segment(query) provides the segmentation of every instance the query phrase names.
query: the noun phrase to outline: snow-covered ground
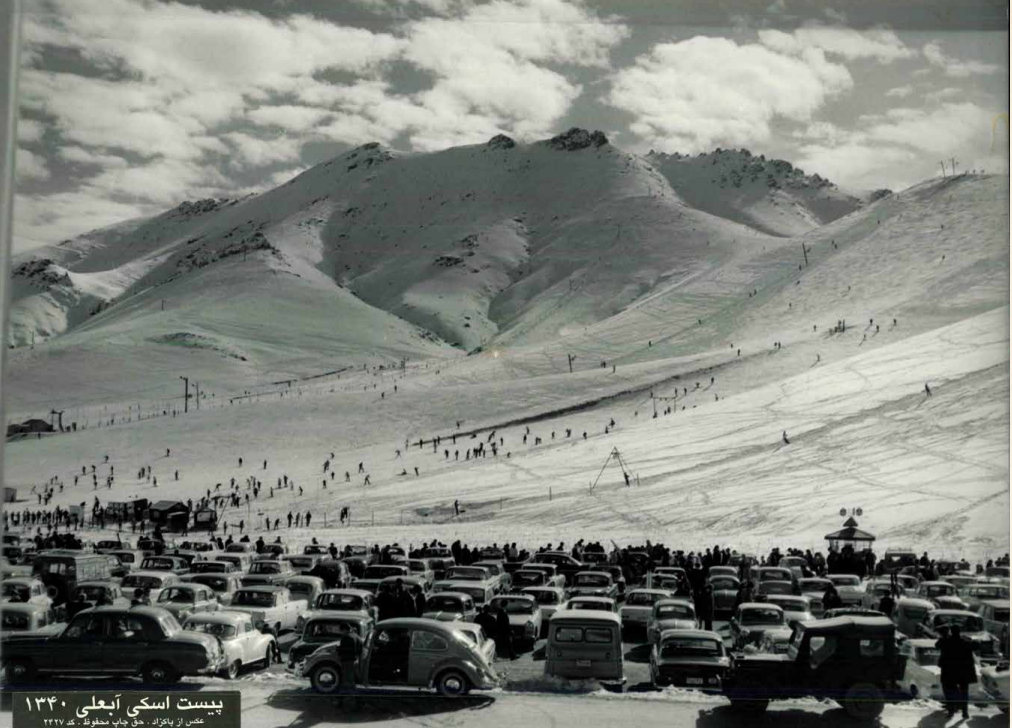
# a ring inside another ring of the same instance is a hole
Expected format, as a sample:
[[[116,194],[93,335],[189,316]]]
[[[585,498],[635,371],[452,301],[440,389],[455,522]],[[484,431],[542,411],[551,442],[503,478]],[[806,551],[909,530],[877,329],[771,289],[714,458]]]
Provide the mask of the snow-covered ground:
[[[259,501],[226,517],[258,525],[296,510],[313,512],[313,527],[285,534],[298,545],[316,536],[325,542],[518,541],[530,546],[581,538],[635,542],[651,539],[689,548],[716,542],[755,551],[775,546],[823,547],[822,535],[839,527],[839,509],[863,508],[861,527],[879,535],[879,550],[892,545],[978,559],[1008,551],[1009,340],[1007,179],[989,175],[928,181],[791,238],[758,233],[721,196],[692,207],[646,161],[607,146],[566,152],[539,145],[507,150],[482,146],[400,158],[374,148],[314,169],[264,196],[117,227],[116,249],[95,233],[53,263],[75,276],[122,290],[113,306],[45,343],[11,350],[4,390],[9,421],[61,411],[79,432],[7,443],[3,475],[21,494],[57,475],[67,486],[54,503],[200,497],[217,484],[254,476],[266,485]],[[102,483],[104,454],[116,468],[115,486],[94,492],[89,477],[73,487],[73,475],[95,462]],[[474,430],[484,441],[493,427],[504,442],[498,457],[464,460]],[[182,415],[182,375],[201,385],[201,410]],[[252,248],[259,232],[271,246],[243,255],[228,236],[239,223]],[[197,236],[213,241],[210,264],[186,267]],[[305,489],[264,497],[283,474]],[[323,489],[322,465],[332,451],[338,476]],[[152,465],[159,488],[135,478],[141,465]],[[347,182],[363,159],[372,159],[366,181]],[[351,506],[353,526],[335,527],[342,506]],[[615,448],[634,479],[626,488]],[[443,436],[437,453],[417,440]],[[23,316],[42,295],[20,300]],[[445,184],[436,173],[460,169]]]

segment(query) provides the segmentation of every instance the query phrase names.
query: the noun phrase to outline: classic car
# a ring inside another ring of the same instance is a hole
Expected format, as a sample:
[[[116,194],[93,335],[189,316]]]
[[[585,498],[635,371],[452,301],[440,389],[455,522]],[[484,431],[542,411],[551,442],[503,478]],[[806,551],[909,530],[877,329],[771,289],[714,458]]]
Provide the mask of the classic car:
[[[619,613],[624,633],[636,629],[645,631],[652,616],[655,604],[662,599],[667,599],[671,597],[671,593],[665,590],[655,589],[638,588],[629,591]]]
[[[228,561],[213,560],[215,561],[201,561],[192,563],[190,569],[190,574],[236,574],[240,573],[235,564]]]
[[[129,550],[133,549],[130,541],[114,540],[100,540],[95,543],[93,548],[95,553],[104,554],[120,549]]]
[[[655,568],[651,574],[647,575],[646,582],[646,586],[650,587],[654,586],[654,579],[664,576],[669,577],[676,577],[680,579],[688,580],[688,575],[686,570],[681,567],[668,567],[662,566]]]
[[[29,632],[37,633],[41,632],[50,633],[62,629],[64,625],[56,620],[50,610],[41,605],[26,603],[9,603],[0,606],[0,637],[5,638],[13,634],[19,634]]]
[[[711,566],[707,574],[708,579],[719,576],[726,576],[738,579],[739,577],[739,570],[737,567],[728,565],[718,565],[716,566]]]
[[[186,560],[177,556],[163,556],[151,556],[144,558],[139,567],[139,571],[150,572],[166,572],[179,576],[189,573],[189,565]]]
[[[428,586],[424,578],[410,575],[406,576],[399,576],[389,576],[382,579],[377,589],[377,594],[385,590],[393,589],[399,584],[403,589],[413,593],[419,589],[426,595]]]
[[[746,653],[752,652],[754,646],[754,652],[770,654],[787,654],[793,631],[790,627],[785,626],[766,630],[757,646],[750,645],[746,647]]]
[[[145,683],[155,684],[171,683],[186,675],[214,674],[223,668],[223,654],[219,641],[210,635],[185,632],[171,614],[159,608],[143,607],[124,608],[105,606],[80,612],[62,631],[49,635],[32,634],[8,638],[4,641],[2,659],[8,681],[15,683],[30,682],[41,676],[92,676],[141,675]]]
[[[448,592],[463,593],[470,596],[476,607],[480,607],[488,602],[496,594],[492,584],[488,582],[460,581],[444,582],[445,586],[438,591],[443,592]]]
[[[859,606],[863,603],[864,597],[864,584],[858,576],[850,574],[829,574],[828,578],[836,588],[839,597],[844,606]]]
[[[936,603],[939,597],[953,597],[958,598],[958,593],[955,586],[945,581],[925,581],[920,583],[916,591],[916,596],[920,598]]]
[[[669,629],[661,632],[653,643],[650,655],[651,682],[655,687],[672,686],[697,689],[707,692],[719,693],[726,673],[730,666],[730,659],[727,654],[721,636],[715,632],[692,629]]]
[[[344,612],[357,612],[371,617],[375,623],[378,619],[378,608],[374,605],[375,595],[371,592],[353,589],[334,589],[325,591],[318,596],[315,602],[311,604],[311,609],[301,614],[296,622],[295,632],[301,634],[305,620],[321,612],[339,611]]]
[[[382,579],[369,579],[361,578],[359,579],[355,579],[350,583],[350,588],[363,591],[367,591],[375,595],[377,594]]]
[[[1010,566],[993,566],[985,569],[985,576],[991,578],[997,579],[999,583],[1009,586],[1010,584]]]
[[[326,558],[319,561],[310,575],[319,577],[323,579],[328,589],[336,589],[347,588],[351,583],[353,578],[347,565],[341,559],[334,559]]]
[[[237,553],[256,554],[256,545],[251,542],[244,542],[240,541],[231,543],[226,546],[225,551],[227,553]]]
[[[321,559],[318,555],[294,554],[288,554],[282,557],[282,560],[289,562],[296,574],[307,575],[311,573],[313,569]]]
[[[501,680],[479,646],[458,628],[459,623],[407,618],[384,620],[379,624],[362,650],[359,672],[354,681],[359,691],[366,691],[370,688],[395,686],[433,688],[445,697],[465,696],[471,689],[492,689],[501,685]],[[340,688],[342,667],[338,658],[339,643],[331,643],[318,648],[295,673],[300,676],[308,677],[315,691],[326,694],[336,693]]]
[[[963,638],[971,642],[975,654],[983,661],[989,661],[998,662],[1000,655],[1000,644],[995,636],[986,631],[983,620],[978,614],[964,610],[935,609],[928,612],[918,627],[916,636],[938,640],[941,636],[940,629],[943,626],[959,626]]]
[[[214,592],[210,587],[197,583],[183,582],[174,586],[166,588],[161,591],[157,600],[151,605],[165,609],[173,614],[179,622],[183,622],[192,614],[216,611],[221,607]]]
[[[505,560],[505,553],[503,549],[497,546],[492,546],[490,547],[484,547],[479,550],[479,558],[488,561],[496,561],[501,562]]]
[[[543,586],[557,586],[564,589],[566,588],[566,578],[558,570],[557,566],[553,564],[530,561],[524,567],[523,571],[539,571],[544,574],[546,579]],[[513,574],[514,586],[516,583],[516,578],[518,571]],[[533,584],[526,584],[522,586],[533,586]]]
[[[343,628],[347,627],[365,643],[372,631],[375,623],[372,617],[361,612],[317,611],[305,620],[298,639],[288,650],[288,669],[293,670],[312,653],[323,645],[340,640]]]
[[[489,574],[489,579],[494,582],[498,582],[497,589],[497,593],[503,593],[509,590],[511,583],[511,576],[505,572],[503,560],[486,559],[471,564],[472,567],[480,567],[486,569]]]
[[[899,595],[893,593],[895,590],[889,579],[874,579],[865,583],[864,593],[862,597],[861,606],[870,609],[877,609],[880,602],[886,595],[892,595],[895,601]]]
[[[345,547],[343,559],[353,577],[362,579],[365,568],[374,563],[377,559],[376,555],[372,552],[368,546],[360,545],[350,545]]]
[[[1001,584],[983,584],[975,583],[958,590],[958,594],[971,611],[978,611],[979,606],[983,601],[996,600],[1009,600],[1009,587]]]
[[[882,575],[896,573],[903,569],[912,567],[916,568],[918,561],[917,553],[909,549],[900,548],[898,549],[887,549],[883,557],[877,562],[875,570],[877,575]]]
[[[618,609],[618,604],[613,598],[602,596],[595,596],[581,595],[570,597],[560,608],[560,610],[578,611],[583,610],[603,611],[608,612],[617,613]]]
[[[306,555],[315,555],[322,556],[329,555],[329,549],[321,544],[313,543],[304,546],[302,553]]]
[[[675,598],[662,599],[655,602],[647,626],[647,635],[649,643],[656,643],[663,632],[670,630],[697,630],[700,626],[693,603],[687,599]]]
[[[129,572],[140,568],[140,564],[147,555],[144,551],[125,549],[115,549],[108,552],[108,556],[113,556],[117,558],[122,566],[126,568]]]
[[[496,645],[494,640],[487,636],[481,626],[475,623],[461,622],[454,622],[454,626],[477,646],[486,659],[487,664],[494,665],[496,658]]]
[[[191,574],[186,577],[186,583],[198,584],[208,587],[212,591],[220,606],[226,607],[230,605],[236,591],[241,587],[240,574],[234,573],[211,573]]]
[[[446,547],[436,546],[423,549],[423,556],[429,560],[436,580],[443,579],[447,569],[455,564],[455,561],[452,550]]]
[[[982,690],[1001,712],[1008,715],[1010,703],[1009,680],[1009,662],[1005,661],[996,665],[984,666],[979,671],[980,678],[979,682]]]
[[[740,650],[751,644],[758,644],[761,640],[765,631],[786,625],[783,609],[777,605],[765,603],[747,602],[740,604],[730,622],[730,631],[734,648]]]
[[[573,576],[570,592],[571,596],[599,596],[617,600],[618,594],[618,587],[613,581],[610,574],[598,571],[581,571]]]
[[[252,554],[245,552],[228,552],[215,556],[214,561],[231,564],[239,574],[247,572],[253,561]]]
[[[132,597],[138,588],[145,593],[152,604],[156,601],[162,589],[175,585],[181,582],[180,578],[175,574],[167,571],[135,571],[123,578],[120,582],[120,586],[125,596]]]
[[[535,554],[532,560],[536,563],[553,564],[556,568],[558,573],[563,576],[567,585],[575,574],[586,569],[584,565],[580,562],[573,558],[570,554],[562,552],[542,552],[544,553]]]
[[[473,622],[478,614],[473,601],[469,595],[463,593],[447,592],[439,592],[427,597],[422,617],[439,621],[454,621]]]
[[[47,592],[46,588],[40,579],[29,577],[13,577],[3,581],[0,585],[0,603],[28,603],[38,605],[49,609],[53,609],[53,599]]]
[[[254,560],[246,574],[241,577],[242,586],[265,585],[284,586],[288,579],[296,575],[291,563],[276,559]]]
[[[114,581],[88,581],[78,583],[66,604],[66,612],[68,619],[72,619],[80,611],[97,606],[104,599],[110,600],[112,606],[130,607],[130,598],[123,593],[121,585]]]
[[[621,566],[616,564],[602,563],[597,564],[588,565],[588,571],[597,571],[610,574],[617,587],[619,601],[623,600],[626,588],[626,581]]]
[[[759,583],[756,587],[754,593],[757,596],[762,595],[766,596],[775,595],[794,595],[798,588],[791,581],[768,580]]]
[[[405,562],[409,569],[412,576],[423,578],[427,584],[427,590],[430,590],[435,581],[435,573],[431,566],[429,559],[423,558],[418,559],[409,559]]]
[[[537,602],[542,615],[542,630],[539,636],[544,636],[547,629],[547,625],[554,613],[560,609],[565,601],[565,592],[560,587],[540,586],[523,588],[519,593],[532,596]]]
[[[804,622],[816,619],[811,612],[809,599],[805,596],[791,595],[768,595],[765,603],[774,604],[781,607],[784,613],[784,617],[787,624],[792,630],[798,622]]]
[[[307,605],[314,605],[319,597],[326,589],[326,585],[322,579],[318,577],[304,575],[292,577],[288,580],[285,585],[289,590],[293,599],[302,599],[306,601]]]
[[[244,668],[258,663],[266,670],[280,657],[280,651],[274,635],[257,630],[249,614],[227,610],[221,610],[216,612],[205,612],[191,615],[183,626],[185,631],[210,635],[218,639],[222,646],[224,655],[222,674],[229,679],[235,679]]]
[[[709,577],[708,582],[712,589],[714,612],[725,614],[733,611],[741,583],[737,577],[719,573]]]
[[[261,622],[277,636],[283,632],[295,628],[299,616],[308,610],[308,604],[303,600],[292,599],[287,587],[268,585],[257,585],[255,586],[244,586],[237,591],[233,597],[230,609],[249,613],[255,625],[259,627]]]
[[[1000,640],[1007,640],[1009,625],[1009,618],[1010,604],[1008,599],[996,599],[992,600],[981,600],[977,606],[976,612],[983,620],[985,629]]]
[[[778,566],[781,568],[786,568],[790,570],[794,577],[795,581],[805,577],[810,577],[812,573],[805,558],[800,556],[785,556],[780,559]]]
[[[530,595],[520,594],[513,594],[509,595],[500,595],[493,598],[490,603],[495,607],[505,611],[509,619],[513,640],[527,646],[532,647],[541,634],[543,622],[543,616],[534,597]]]
[[[470,566],[454,565],[447,570],[443,580],[452,581],[468,581],[483,582],[492,580],[490,570],[484,567],[469,565]]]
[[[381,580],[390,576],[409,576],[410,570],[405,564],[374,564],[365,568],[362,578],[367,579],[374,579]]]
[[[287,544],[275,542],[273,543],[264,544],[262,555],[271,557],[275,559],[280,559],[285,555],[289,553],[289,548]]]
[[[521,592],[524,588],[539,586],[547,586],[549,577],[542,571],[538,570],[521,569],[512,574],[512,581],[511,590],[515,592]]]
[[[826,590],[833,584],[830,580],[819,577],[808,577],[798,580],[799,589],[802,595],[809,597],[812,613],[817,617],[821,617],[824,610],[824,598]]]
[[[793,572],[790,568],[767,566],[753,566],[750,570],[753,581],[759,584],[768,581],[785,581],[793,583],[798,582]]]
[[[909,637],[918,636],[921,623],[929,612],[935,608],[934,604],[928,600],[911,597],[901,597],[897,602],[892,615],[892,620],[896,625],[898,630]]]

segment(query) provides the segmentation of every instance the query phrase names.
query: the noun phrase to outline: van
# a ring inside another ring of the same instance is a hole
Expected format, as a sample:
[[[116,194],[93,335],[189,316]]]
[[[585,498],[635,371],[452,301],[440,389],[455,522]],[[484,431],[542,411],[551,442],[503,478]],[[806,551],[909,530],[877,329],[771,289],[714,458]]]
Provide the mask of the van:
[[[546,648],[545,676],[569,679],[594,679],[611,682],[624,682],[622,632],[619,615],[611,612],[587,610],[559,610],[551,617]]]
[[[106,555],[59,549],[40,552],[33,563],[33,575],[37,576],[47,587],[47,591],[53,599],[54,605],[65,603],[79,581],[106,580],[113,579],[112,566]]]

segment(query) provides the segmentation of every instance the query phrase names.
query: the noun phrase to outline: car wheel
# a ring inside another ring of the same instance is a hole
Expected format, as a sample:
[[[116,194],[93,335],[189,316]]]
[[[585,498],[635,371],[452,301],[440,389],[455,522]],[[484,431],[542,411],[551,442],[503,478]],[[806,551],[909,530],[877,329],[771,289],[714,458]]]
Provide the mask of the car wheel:
[[[882,712],[884,708],[884,702],[882,692],[875,686],[868,683],[857,683],[849,688],[841,702],[844,709],[850,717],[860,721],[871,721],[877,718]]]
[[[452,698],[464,696],[469,692],[470,686],[466,676],[457,670],[448,670],[440,675],[437,679],[436,684],[437,691],[443,696]]]
[[[310,676],[311,683],[314,690],[323,694],[333,694],[337,692],[340,686],[340,670],[336,665],[329,663],[325,663],[315,667]]]
[[[241,669],[241,662],[238,660],[233,660],[226,668],[223,672],[225,677],[230,680],[235,680],[238,676]]]
[[[145,683],[154,684],[169,684],[177,682],[179,678],[172,666],[164,662],[154,662],[144,666],[142,672],[142,676]]]
[[[275,642],[269,642],[266,648],[263,660],[263,665],[264,669],[269,669],[272,665],[274,661],[276,646]]]
[[[5,667],[6,675],[6,681],[11,684],[23,684],[32,680],[35,675],[35,669],[31,661],[23,658],[16,658],[7,662]]]
[[[765,712],[769,704],[769,700],[751,700],[735,699],[730,699],[732,709],[738,710],[746,712],[757,713]]]

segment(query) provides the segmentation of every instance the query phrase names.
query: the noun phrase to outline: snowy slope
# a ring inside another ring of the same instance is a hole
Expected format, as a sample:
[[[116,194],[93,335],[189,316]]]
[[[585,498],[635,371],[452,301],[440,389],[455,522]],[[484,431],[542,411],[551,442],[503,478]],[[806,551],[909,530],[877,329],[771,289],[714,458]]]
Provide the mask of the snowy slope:
[[[842,191],[829,181],[816,174],[808,175],[785,160],[766,159],[764,155],[754,156],[747,150],[718,150],[694,156],[651,152],[645,159],[660,171],[677,193],[692,206],[715,215],[740,222],[773,235],[788,236],[798,235],[844,216],[860,208],[864,202],[859,197]]]

